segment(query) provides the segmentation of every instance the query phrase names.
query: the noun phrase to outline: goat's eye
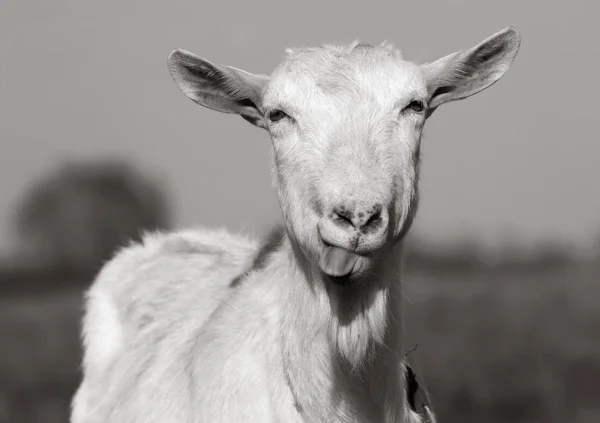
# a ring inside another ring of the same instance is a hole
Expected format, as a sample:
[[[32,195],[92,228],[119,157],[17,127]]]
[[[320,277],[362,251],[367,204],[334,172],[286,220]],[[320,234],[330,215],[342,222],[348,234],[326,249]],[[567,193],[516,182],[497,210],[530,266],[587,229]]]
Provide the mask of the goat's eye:
[[[406,106],[405,110],[409,110],[414,112],[419,113],[423,112],[425,106],[423,102],[419,100],[413,100]]]
[[[281,110],[277,109],[274,109],[268,113],[268,119],[272,122],[277,122],[287,117],[289,117],[286,113]]]

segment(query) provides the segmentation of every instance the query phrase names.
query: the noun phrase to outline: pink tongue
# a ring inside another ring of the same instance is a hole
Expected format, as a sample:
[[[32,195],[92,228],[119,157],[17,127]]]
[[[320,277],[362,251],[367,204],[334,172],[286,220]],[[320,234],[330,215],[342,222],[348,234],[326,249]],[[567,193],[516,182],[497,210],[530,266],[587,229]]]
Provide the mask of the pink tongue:
[[[321,257],[319,264],[322,270],[328,275],[337,277],[349,274],[352,270],[359,257],[359,256],[342,248],[334,247],[329,247]]]

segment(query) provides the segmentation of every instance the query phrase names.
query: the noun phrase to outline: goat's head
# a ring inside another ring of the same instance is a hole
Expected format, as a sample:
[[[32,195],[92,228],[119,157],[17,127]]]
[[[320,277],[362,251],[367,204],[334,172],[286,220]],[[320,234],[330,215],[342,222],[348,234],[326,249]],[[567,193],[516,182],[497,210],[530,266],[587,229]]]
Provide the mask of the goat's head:
[[[389,45],[372,46],[356,43],[346,46],[291,49],[283,63],[268,77],[249,73],[232,67],[215,64],[182,50],[172,51],[168,61],[170,72],[183,92],[198,104],[222,112],[239,114],[248,121],[269,131],[272,142],[275,181],[288,232],[304,253],[325,274],[338,281],[356,280],[371,269],[379,257],[406,233],[416,210],[420,139],[425,121],[435,109],[443,103],[468,97],[492,85],[506,72],[516,55],[520,44],[519,33],[513,28],[506,28],[468,50],[455,53],[428,64],[418,65],[404,60],[399,52]]]

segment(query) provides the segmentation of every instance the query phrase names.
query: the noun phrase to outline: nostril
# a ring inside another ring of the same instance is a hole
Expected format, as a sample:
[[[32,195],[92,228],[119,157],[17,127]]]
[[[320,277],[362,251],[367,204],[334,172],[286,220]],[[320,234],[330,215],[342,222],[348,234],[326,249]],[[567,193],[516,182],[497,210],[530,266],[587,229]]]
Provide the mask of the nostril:
[[[381,211],[378,211],[373,214],[370,217],[365,223],[363,226],[364,229],[367,229],[374,228],[380,224],[382,219],[381,218]]]
[[[351,212],[347,210],[343,209],[338,209],[333,212],[333,216],[332,216],[335,223],[342,226],[354,226],[352,219],[353,216]]]

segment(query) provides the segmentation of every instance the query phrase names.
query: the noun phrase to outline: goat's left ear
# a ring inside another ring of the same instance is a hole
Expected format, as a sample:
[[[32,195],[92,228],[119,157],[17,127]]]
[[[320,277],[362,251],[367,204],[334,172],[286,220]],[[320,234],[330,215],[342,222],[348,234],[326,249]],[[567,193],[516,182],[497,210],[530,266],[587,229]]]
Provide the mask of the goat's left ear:
[[[425,78],[429,94],[429,102],[428,106],[430,113],[440,105],[447,102],[466,98],[487,88],[500,79],[508,69],[517,55],[521,40],[518,32],[514,27],[509,27],[491,36],[469,50],[456,52],[431,63],[421,65],[421,69]]]

